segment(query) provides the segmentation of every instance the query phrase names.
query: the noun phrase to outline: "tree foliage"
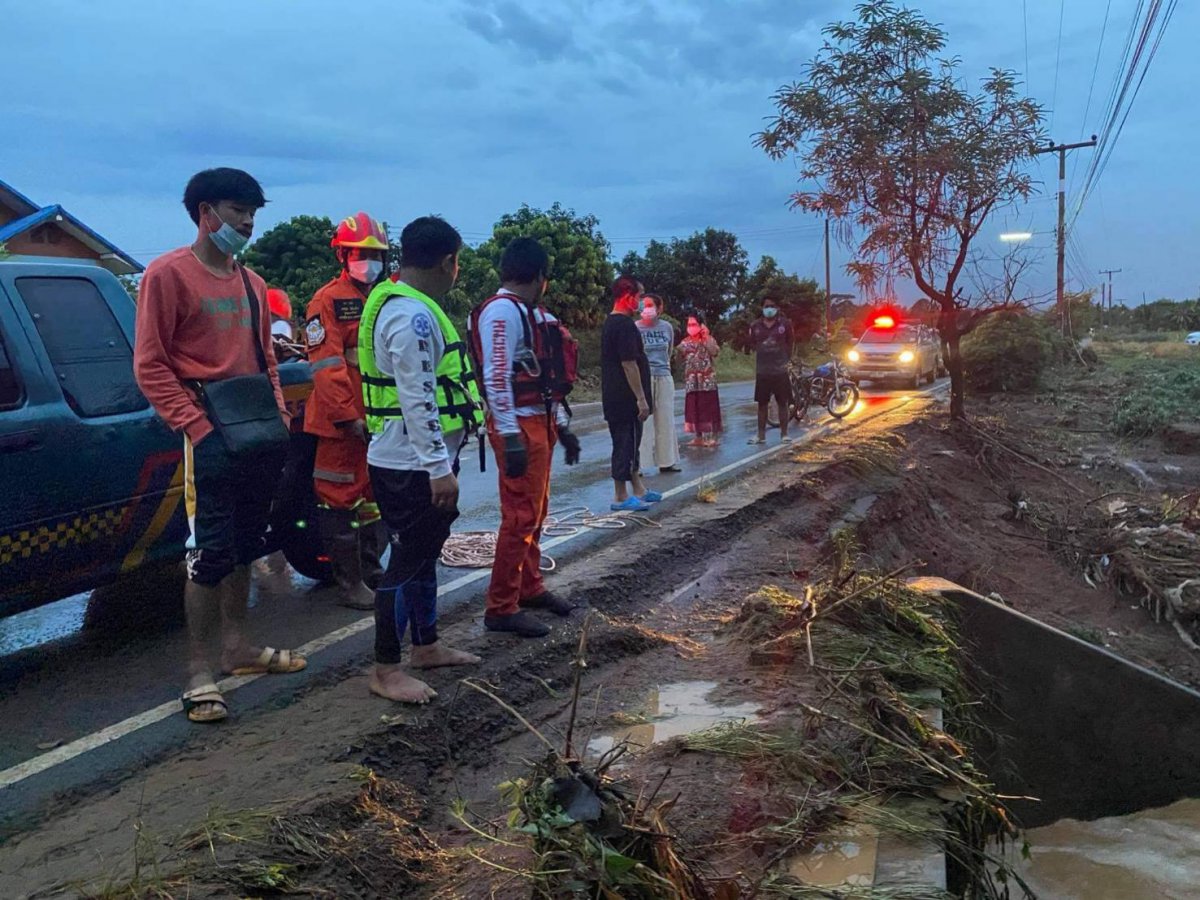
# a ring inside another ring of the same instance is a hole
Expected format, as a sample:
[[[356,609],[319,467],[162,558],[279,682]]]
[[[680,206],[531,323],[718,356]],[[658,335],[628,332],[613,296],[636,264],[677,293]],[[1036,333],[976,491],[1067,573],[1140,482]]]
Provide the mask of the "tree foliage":
[[[981,392],[1029,391],[1036,387],[1045,369],[1052,359],[1052,330],[1032,315],[1014,311],[1006,311],[988,317],[962,341],[962,355],[966,377],[973,390]]]
[[[328,217],[300,215],[274,226],[256,239],[242,254],[241,260],[263,278],[269,286],[280,288],[286,291],[298,316],[302,316],[309,301],[317,290],[341,271],[330,242],[336,226]]]
[[[471,252],[461,255],[459,284],[452,295],[453,306],[469,308],[484,299],[499,286],[498,271],[501,254],[510,241],[518,237],[536,237],[550,257],[550,287],[546,299],[547,307],[570,326],[585,326],[598,324],[608,312],[613,271],[609,258],[610,246],[598,228],[598,219],[592,215],[580,215],[556,203],[545,211],[524,205],[514,213],[506,214],[495,224],[492,237]]]
[[[909,277],[939,309],[939,329],[948,346],[952,385],[951,414],[963,416],[963,373],[958,350],[964,320],[957,311],[972,304],[959,286],[972,242],[992,212],[1029,197],[1035,186],[1025,167],[1043,136],[1041,108],[1019,94],[1014,73],[994,68],[975,94],[963,88],[958,58],[940,58],[947,44],[945,31],[919,14],[886,0],[871,0],[858,6],[858,21],[832,24],[825,29],[827,41],[807,68],[803,80],[780,89],[774,98],[779,114],[755,142],[773,158],[800,156],[800,183],[814,187],[795,192],[792,205],[807,211],[822,210],[858,236],[858,259],[847,268],[868,288],[897,277]]]
[[[464,321],[472,307],[494,294],[500,285],[497,269],[498,252],[495,265],[490,256],[466,244],[459,253],[459,275],[455,286],[447,296],[445,306],[448,313],[453,318]]]
[[[621,271],[639,278],[646,290],[661,295],[668,309],[681,316],[693,309],[701,311],[710,323],[716,323],[731,309],[738,305],[744,282],[747,277],[748,256],[733,233],[719,229],[709,228],[683,239],[673,238],[669,243],[650,241],[643,254],[630,251],[621,262]]]

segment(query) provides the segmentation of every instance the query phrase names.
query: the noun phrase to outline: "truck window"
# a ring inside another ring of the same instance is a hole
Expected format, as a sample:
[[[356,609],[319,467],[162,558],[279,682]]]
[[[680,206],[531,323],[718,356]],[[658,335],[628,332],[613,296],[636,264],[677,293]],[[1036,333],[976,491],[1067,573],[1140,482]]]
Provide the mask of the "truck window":
[[[16,374],[15,369],[8,356],[2,335],[0,335],[0,410],[9,409],[20,405],[22,400],[22,393],[21,384]]]
[[[106,301],[94,283],[84,278],[25,277],[16,279],[16,287],[33,318],[67,402],[78,416],[86,418],[128,413],[147,408],[148,404],[136,385],[132,368],[132,349]]]

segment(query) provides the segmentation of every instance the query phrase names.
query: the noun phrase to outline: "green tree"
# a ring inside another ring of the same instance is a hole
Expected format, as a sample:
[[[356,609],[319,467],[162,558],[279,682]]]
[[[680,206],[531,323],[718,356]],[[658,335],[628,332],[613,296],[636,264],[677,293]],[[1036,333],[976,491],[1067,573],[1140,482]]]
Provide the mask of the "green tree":
[[[503,215],[493,228],[493,236],[472,251],[461,256],[459,284],[452,293],[451,302],[456,310],[464,311],[484,299],[499,286],[498,272],[501,253],[511,240],[521,236],[537,238],[550,256],[550,285],[546,300],[547,307],[569,326],[583,327],[600,324],[608,310],[613,271],[609,258],[610,246],[598,227],[598,219],[592,215],[581,215],[556,203],[545,211],[525,205],[515,212]]]
[[[341,271],[330,242],[336,226],[328,217],[301,215],[279,224],[263,233],[241,254],[241,260],[265,279],[269,286],[280,288],[286,291],[298,316],[302,316],[309,301],[317,290]]]
[[[898,7],[888,0],[871,0],[858,6],[858,21],[832,24],[825,29],[826,43],[806,69],[803,80],[781,88],[774,97],[779,114],[755,141],[772,159],[800,156],[802,189],[792,195],[793,205],[803,210],[825,212],[858,234],[858,259],[847,267],[865,287],[896,276],[912,278],[924,295],[939,306],[938,326],[947,348],[951,382],[951,416],[964,417],[964,378],[958,342],[986,308],[965,295],[959,284],[973,240],[993,212],[1029,197],[1035,186],[1025,168],[1043,137],[1041,107],[1018,94],[1015,74],[994,68],[976,95],[964,87],[957,58],[939,59],[947,44],[945,31],[916,12]],[[958,313],[974,306],[971,316]]]
[[[6,246],[3,242],[0,242],[0,260],[7,258],[10,254]]]
[[[495,293],[500,284],[497,270],[490,257],[479,250],[465,244],[459,255],[459,275],[455,286],[446,297],[446,309],[448,314],[457,321],[464,322],[472,307]]]
[[[631,250],[621,262],[621,270],[638,278],[647,290],[662,296],[668,309],[682,316],[691,308],[702,312],[712,328],[732,309],[738,307],[740,293],[748,274],[748,257],[735,235],[727,231],[709,228],[683,239],[673,239],[668,243],[650,241],[642,255]]]

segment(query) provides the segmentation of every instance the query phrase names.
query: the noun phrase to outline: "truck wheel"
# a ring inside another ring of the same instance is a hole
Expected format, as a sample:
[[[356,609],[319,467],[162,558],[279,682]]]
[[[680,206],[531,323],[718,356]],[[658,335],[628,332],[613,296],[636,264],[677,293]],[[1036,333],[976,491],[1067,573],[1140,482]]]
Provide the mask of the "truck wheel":
[[[937,372],[936,360],[926,375],[924,380],[927,385],[933,384],[936,378]]]

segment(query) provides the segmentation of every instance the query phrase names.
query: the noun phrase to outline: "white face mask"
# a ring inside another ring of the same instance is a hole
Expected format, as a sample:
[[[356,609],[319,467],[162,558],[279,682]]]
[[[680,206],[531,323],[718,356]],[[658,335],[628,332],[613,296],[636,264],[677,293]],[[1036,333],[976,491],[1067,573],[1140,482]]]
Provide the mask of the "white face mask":
[[[351,278],[361,283],[368,284],[373,284],[379,279],[383,269],[383,264],[380,260],[366,259],[349,260],[348,269]]]
[[[642,311],[642,317],[647,320],[653,320],[657,318],[658,314],[657,309],[653,306],[645,306]]]
[[[231,225],[223,220],[213,208],[212,213],[221,224],[217,229],[209,233],[209,237],[212,242],[222,254],[231,256],[241,251],[250,240]]]

